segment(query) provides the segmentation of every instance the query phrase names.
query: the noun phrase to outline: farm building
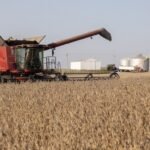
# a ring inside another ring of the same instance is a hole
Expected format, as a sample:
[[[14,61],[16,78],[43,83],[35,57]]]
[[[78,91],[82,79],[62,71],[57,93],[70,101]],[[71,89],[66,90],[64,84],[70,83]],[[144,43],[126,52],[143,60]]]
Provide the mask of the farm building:
[[[88,60],[79,61],[71,62],[70,67],[72,70],[100,70],[101,68],[101,62],[94,59],[86,59]]]

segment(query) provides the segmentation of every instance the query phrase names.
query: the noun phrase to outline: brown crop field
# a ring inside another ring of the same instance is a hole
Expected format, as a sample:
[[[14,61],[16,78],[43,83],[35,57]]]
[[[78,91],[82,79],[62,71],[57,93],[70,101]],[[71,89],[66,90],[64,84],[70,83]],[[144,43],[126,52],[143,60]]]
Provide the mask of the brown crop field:
[[[84,81],[76,82],[49,82],[27,83],[16,84],[12,83],[4,84],[0,84],[0,150],[150,150],[150,73],[129,73],[127,74],[121,73],[121,79],[119,80]]]

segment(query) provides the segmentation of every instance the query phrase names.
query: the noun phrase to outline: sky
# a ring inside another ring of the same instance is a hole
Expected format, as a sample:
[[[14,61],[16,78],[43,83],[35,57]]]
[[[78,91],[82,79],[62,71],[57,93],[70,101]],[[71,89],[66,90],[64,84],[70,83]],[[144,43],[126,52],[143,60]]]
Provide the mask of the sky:
[[[94,58],[102,62],[102,66],[113,63],[119,66],[120,59],[128,57],[133,57],[139,54],[150,55],[150,16],[149,18],[150,10],[150,0],[0,0],[0,16],[1,20],[0,25],[0,35],[6,39],[12,37],[19,39],[30,37],[38,35],[46,35],[46,37],[42,43],[46,44],[86,32],[104,27],[111,33],[112,37],[112,41],[110,42],[99,36],[94,36],[92,40],[90,38],[56,48],[55,53],[57,60],[61,62],[61,66],[64,68],[69,66],[69,62],[74,61],[78,61],[91,58]],[[45,56],[51,55],[51,51],[46,51]]]

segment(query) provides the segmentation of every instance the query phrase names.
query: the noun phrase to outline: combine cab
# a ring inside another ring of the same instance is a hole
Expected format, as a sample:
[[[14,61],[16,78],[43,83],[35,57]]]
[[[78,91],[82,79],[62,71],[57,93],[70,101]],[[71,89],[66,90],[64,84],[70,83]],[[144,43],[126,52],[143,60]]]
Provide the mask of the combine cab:
[[[56,42],[45,45],[40,44],[40,43],[44,37],[38,38],[32,38],[21,40],[12,39],[12,38],[5,40],[1,37],[0,38],[0,81],[3,82],[11,81],[11,82],[31,80],[59,80],[65,80],[67,76],[61,74],[58,70],[56,73],[57,64],[56,61],[56,57],[54,56],[54,52],[57,47],[77,41],[90,37],[97,35],[100,35],[106,39],[111,41],[111,36],[109,32],[105,29],[103,28],[101,29],[86,33],[66,39]],[[44,57],[43,53],[45,52],[44,51],[48,50],[51,49],[52,53],[52,55],[45,58]],[[44,67],[44,61],[46,64],[46,70]]]

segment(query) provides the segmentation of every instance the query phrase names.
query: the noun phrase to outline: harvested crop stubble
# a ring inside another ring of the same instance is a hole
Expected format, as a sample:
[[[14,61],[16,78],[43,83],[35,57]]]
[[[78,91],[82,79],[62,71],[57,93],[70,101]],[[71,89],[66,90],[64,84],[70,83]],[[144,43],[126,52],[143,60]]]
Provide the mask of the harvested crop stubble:
[[[150,149],[150,78],[147,77],[143,78],[131,78],[118,80],[77,82],[44,82],[34,83],[12,84],[0,84],[0,91],[0,149],[13,150],[38,150],[75,149],[73,150],[82,149],[97,150],[95,149],[110,150],[117,149],[146,150]]]

